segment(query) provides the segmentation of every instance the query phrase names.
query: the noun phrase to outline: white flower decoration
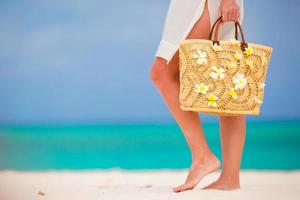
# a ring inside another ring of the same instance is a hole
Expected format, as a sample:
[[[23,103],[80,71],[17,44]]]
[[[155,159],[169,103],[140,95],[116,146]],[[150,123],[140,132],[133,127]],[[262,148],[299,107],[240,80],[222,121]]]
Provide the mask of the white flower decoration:
[[[235,39],[234,39],[230,41],[232,42],[231,43],[235,46],[239,45],[239,41]]]
[[[215,66],[212,66],[212,70],[213,70],[210,74],[210,76],[214,79],[219,79],[217,78],[224,79],[225,75],[224,73],[225,71],[223,68]]]
[[[203,83],[197,83],[199,84],[195,84],[195,92],[199,93],[206,94],[208,90],[208,86]]]
[[[196,53],[193,54],[193,58],[195,58],[197,63],[200,65],[205,64],[207,64],[207,53],[204,51],[202,51],[198,49],[196,52]]]
[[[235,90],[242,89],[246,86],[247,82],[247,78],[243,75],[245,74],[240,73],[236,73],[238,74],[234,75],[232,79],[233,79],[233,83],[235,84],[234,90],[235,88]]]

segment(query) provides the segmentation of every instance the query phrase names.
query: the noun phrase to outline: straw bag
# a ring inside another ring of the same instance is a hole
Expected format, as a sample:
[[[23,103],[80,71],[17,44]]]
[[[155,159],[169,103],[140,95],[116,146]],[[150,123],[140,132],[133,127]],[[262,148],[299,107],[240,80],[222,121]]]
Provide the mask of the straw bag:
[[[210,34],[210,40],[194,39],[183,40],[180,44],[179,53],[180,95],[179,93],[180,106],[182,110],[200,112],[211,114],[228,115],[238,115],[242,114],[259,115],[260,111],[260,107],[263,102],[265,81],[268,66],[272,52],[272,48],[267,46],[249,43],[246,42],[244,36],[242,28],[239,22],[235,22],[235,40],[229,41],[218,41],[218,28],[222,19],[221,17],[213,24]],[[241,36],[241,41],[238,41],[238,32]],[[215,36],[213,41],[213,35]]]

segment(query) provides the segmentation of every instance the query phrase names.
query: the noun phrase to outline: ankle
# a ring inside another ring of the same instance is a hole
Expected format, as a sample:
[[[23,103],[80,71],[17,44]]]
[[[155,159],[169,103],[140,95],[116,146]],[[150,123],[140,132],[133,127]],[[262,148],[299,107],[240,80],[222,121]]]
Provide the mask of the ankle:
[[[208,149],[206,150],[204,150],[200,152],[193,152],[192,155],[192,162],[195,163],[206,163],[207,161],[211,161],[213,159],[217,159],[215,155]]]
[[[221,173],[221,174],[218,180],[222,182],[224,182],[229,185],[234,185],[239,186],[240,184],[240,179],[239,174],[229,174]]]

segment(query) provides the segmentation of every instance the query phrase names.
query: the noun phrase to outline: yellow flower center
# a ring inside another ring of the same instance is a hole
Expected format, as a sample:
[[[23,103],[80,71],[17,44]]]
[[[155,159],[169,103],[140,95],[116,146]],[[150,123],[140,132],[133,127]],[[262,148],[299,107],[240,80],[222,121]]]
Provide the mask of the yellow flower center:
[[[243,79],[239,79],[238,82],[238,84],[243,84],[244,82],[244,80]]]
[[[253,65],[253,61],[249,60],[246,60],[246,65],[251,66]]]
[[[213,95],[209,96],[208,95],[208,100],[211,101],[215,101],[216,100],[215,96],[211,96]]]
[[[205,91],[206,89],[207,88],[203,85],[199,86],[199,88],[200,91]]]
[[[241,60],[241,56],[242,58],[241,54],[237,53],[234,54],[235,59],[240,60]]]
[[[253,53],[253,49],[251,47],[247,47],[245,50],[245,54],[248,56],[252,55]]]
[[[234,89],[235,88],[231,88],[230,91],[231,96],[235,98],[237,97],[237,95]]]

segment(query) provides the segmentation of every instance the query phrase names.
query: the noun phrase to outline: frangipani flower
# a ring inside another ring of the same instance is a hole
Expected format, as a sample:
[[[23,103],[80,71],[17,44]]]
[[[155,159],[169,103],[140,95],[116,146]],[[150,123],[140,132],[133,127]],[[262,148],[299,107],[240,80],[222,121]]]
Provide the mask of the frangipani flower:
[[[222,51],[223,50],[221,46],[215,43],[212,47],[214,51]]]
[[[239,41],[235,39],[231,40],[231,43],[236,46],[237,45],[239,44]]]
[[[243,75],[245,74],[240,73],[236,73],[238,74],[234,75],[232,79],[233,79],[233,83],[235,84],[234,90],[235,88],[235,90],[242,89],[246,86],[247,82],[247,78]]]
[[[206,94],[208,90],[208,86],[203,83],[197,83],[199,84],[195,84],[195,92],[199,93]]]
[[[248,46],[247,48],[246,46],[244,53],[248,56],[252,55],[253,53],[253,49],[252,48]]]
[[[252,68],[253,68],[253,61],[248,59],[246,61],[246,65]]]
[[[212,94],[212,93],[208,95],[207,96],[208,102],[208,106],[211,106],[216,107],[217,105],[216,101],[218,100],[218,97]]]
[[[234,57],[236,60],[241,60],[242,59],[242,55],[240,53],[236,53],[235,52]]]
[[[224,73],[225,71],[223,68],[215,66],[212,66],[212,70],[213,70],[210,74],[210,76],[214,79],[219,79],[217,78],[223,79],[225,75]]]
[[[253,99],[255,102],[255,103],[262,104],[264,102],[256,97],[258,96],[254,96]]]
[[[235,90],[236,89],[232,88],[230,90],[230,95],[235,99],[237,99],[237,95]]]
[[[199,65],[206,64],[207,64],[207,53],[204,51],[202,51],[198,49],[196,52],[196,53],[193,54],[193,56],[196,60],[196,61]]]

